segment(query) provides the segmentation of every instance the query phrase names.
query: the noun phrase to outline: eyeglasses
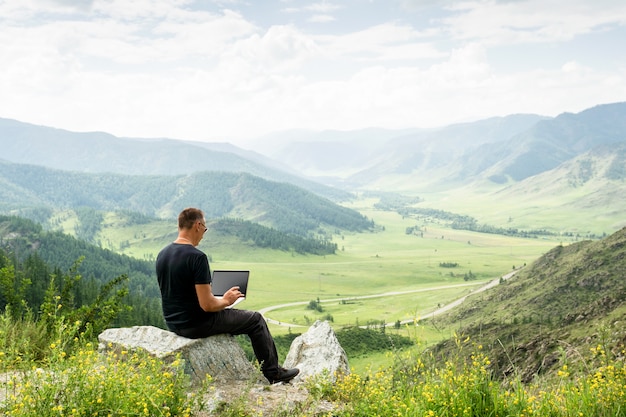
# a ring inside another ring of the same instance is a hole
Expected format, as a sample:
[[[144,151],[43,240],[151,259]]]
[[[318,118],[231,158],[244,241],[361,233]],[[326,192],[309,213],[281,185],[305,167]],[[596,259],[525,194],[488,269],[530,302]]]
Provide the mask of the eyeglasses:
[[[199,221],[197,222],[200,224],[204,227],[204,231],[205,233],[208,229],[205,224],[206,223],[203,223]]]

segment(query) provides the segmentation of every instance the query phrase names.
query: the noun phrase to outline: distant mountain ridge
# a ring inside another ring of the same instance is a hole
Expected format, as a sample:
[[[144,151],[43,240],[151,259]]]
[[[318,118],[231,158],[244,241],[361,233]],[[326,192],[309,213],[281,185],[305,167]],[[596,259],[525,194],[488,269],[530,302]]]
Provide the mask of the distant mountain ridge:
[[[267,154],[295,167],[300,166],[305,174],[311,175],[325,171],[338,177],[336,184],[347,184],[347,188],[379,189],[386,186],[388,191],[393,191],[393,184],[404,181],[413,184],[412,191],[417,192],[426,187],[450,188],[476,181],[490,181],[496,184],[520,181],[551,169],[598,146],[615,144],[626,141],[626,103],[615,103],[596,106],[576,114],[564,113],[554,118],[530,114],[521,114],[491,118],[470,123],[457,124],[435,129],[422,129],[394,136],[380,131],[359,131],[354,133],[370,143],[356,144],[352,132],[333,132],[334,142],[326,140],[331,132],[321,132],[316,136],[302,134],[302,141],[295,131],[290,143]],[[329,156],[332,143],[335,153]],[[386,177],[395,181],[385,181]]]
[[[335,188],[325,187],[323,182],[344,186],[349,192],[356,188],[377,189],[386,177],[405,178],[413,183],[417,192],[423,184],[435,184],[445,188],[478,180],[486,180],[502,184],[511,181],[520,181],[549,170],[598,146],[626,141],[626,102],[596,106],[576,114],[564,113],[554,118],[530,114],[520,114],[452,125],[436,129],[366,129],[354,131],[292,131],[266,136],[255,143],[256,151],[245,150],[226,143],[209,143],[164,139],[141,139],[119,138],[103,132],[79,133],[33,125],[0,118],[0,134],[1,158],[11,162],[37,165],[66,170],[85,172],[106,172],[136,175],[175,175],[206,171],[244,172],[274,181],[288,182],[336,200],[347,199],[349,195]]]
[[[74,132],[30,124],[8,119],[0,119],[0,159],[15,163],[35,165],[62,170],[92,173],[115,173],[129,175],[179,175],[205,171],[222,172],[245,172],[273,181],[288,182],[337,201],[349,199],[350,195],[344,191],[325,186],[290,172],[289,168],[260,154],[242,149],[228,143],[211,143],[195,142],[167,139],[143,139],[121,138],[102,132]]]
[[[242,162],[252,165],[248,160],[263,160],[262,156],[247,152],[227,143],[198,143],[163,138],[145,139],[122,138],[103,132],[74,132],[0,118],[0,138],[3,148],[2,158],[17,163],[39,165],[60,169],[85,172],[102,172],[147,175],[174,175],[188,173],[192,171],[239,171],[233,167]],[[179,163],[168,163],[173,160]]]
[[[504,117],[496,117],[469,123],[457,124],[435,129],[416,129],[405,131],[389,131],[370,129],[351,132],[321,132],[317,135],[305,134],[294,133],[292,141],[266,153],[272,157],[277,158],[294,166],[302,166],[304,172],[309,175],[325,171],[327,176],[334,174],[357,187],[366,187],[385,176],[414,174],[418,172],[432,174],[433,170],[446,166],[467,151],[482,144],[502,141],[531,127],[537,122],[546,118],[542,116],[521,114]]]
[[[489,165],[491,167],[480,172],[466,172],[466,174],[473,175],[488,173],[492,175],[501,175],[519,181],[552,169],[573,158],[600,146],[617,144],[626,142],[626,103],[613,104],[597,106],[577,114],[565,113],[551,120],[544,120],[540,121],[526,131],[521,133],[498,145],[496,152],[504,157],[497,162]],[[482,148],[475,151],[471,157],[479,159],[482,155],[489,154]]]

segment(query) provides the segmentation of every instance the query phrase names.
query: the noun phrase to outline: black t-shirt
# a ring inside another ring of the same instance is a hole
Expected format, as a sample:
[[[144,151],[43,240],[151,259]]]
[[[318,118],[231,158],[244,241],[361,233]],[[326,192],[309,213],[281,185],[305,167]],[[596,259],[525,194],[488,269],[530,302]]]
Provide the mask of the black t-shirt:
[[[165,320],[169,329],[174,330],[191,328],[200,323],[206,313],[200,308],[195,287],[196,284],[211,284],[210,268],[206,254],[191,245],[172,243],[158,253],[156,264],[156,272],[162,298],[162,307]]]

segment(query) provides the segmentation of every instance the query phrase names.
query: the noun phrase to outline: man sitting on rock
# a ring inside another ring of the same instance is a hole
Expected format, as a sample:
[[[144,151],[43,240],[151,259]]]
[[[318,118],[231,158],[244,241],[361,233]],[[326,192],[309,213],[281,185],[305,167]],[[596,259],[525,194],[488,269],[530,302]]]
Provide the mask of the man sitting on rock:
[[[178,238],[160,251],[156,261],[156,271],[162,298],[163,313],[168,329],[180,336],[195,339],[225,333],[234,335],[245,334],[249,336],[255,355],[261,366],[261,370],[270,383],[288,382],[300,373],[297,368],[286,369],[279,366],[276,348],[264,318],[259,312],[227,308],[239,298],[244,296],[237,287],[230,288],[220,299],[214,296],[211,289],[212,281],[208,259],[205,253],[196,248],[207,230],[203,212],[196,208],[187,208],[180,213],[178,219]]]

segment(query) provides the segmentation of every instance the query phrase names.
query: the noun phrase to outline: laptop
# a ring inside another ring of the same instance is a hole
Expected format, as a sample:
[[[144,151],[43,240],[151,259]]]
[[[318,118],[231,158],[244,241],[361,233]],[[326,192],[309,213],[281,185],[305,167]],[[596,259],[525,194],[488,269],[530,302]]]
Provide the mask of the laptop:
[[[249,271],[237,270],[214,270],[212,276],[212,282],[211,287],[213,295],[220,298],[231,288],[237,285],[244,296],[239,298],[231,305],[226,308],[231,308],[238,304],[246,298],[249,274]]]

